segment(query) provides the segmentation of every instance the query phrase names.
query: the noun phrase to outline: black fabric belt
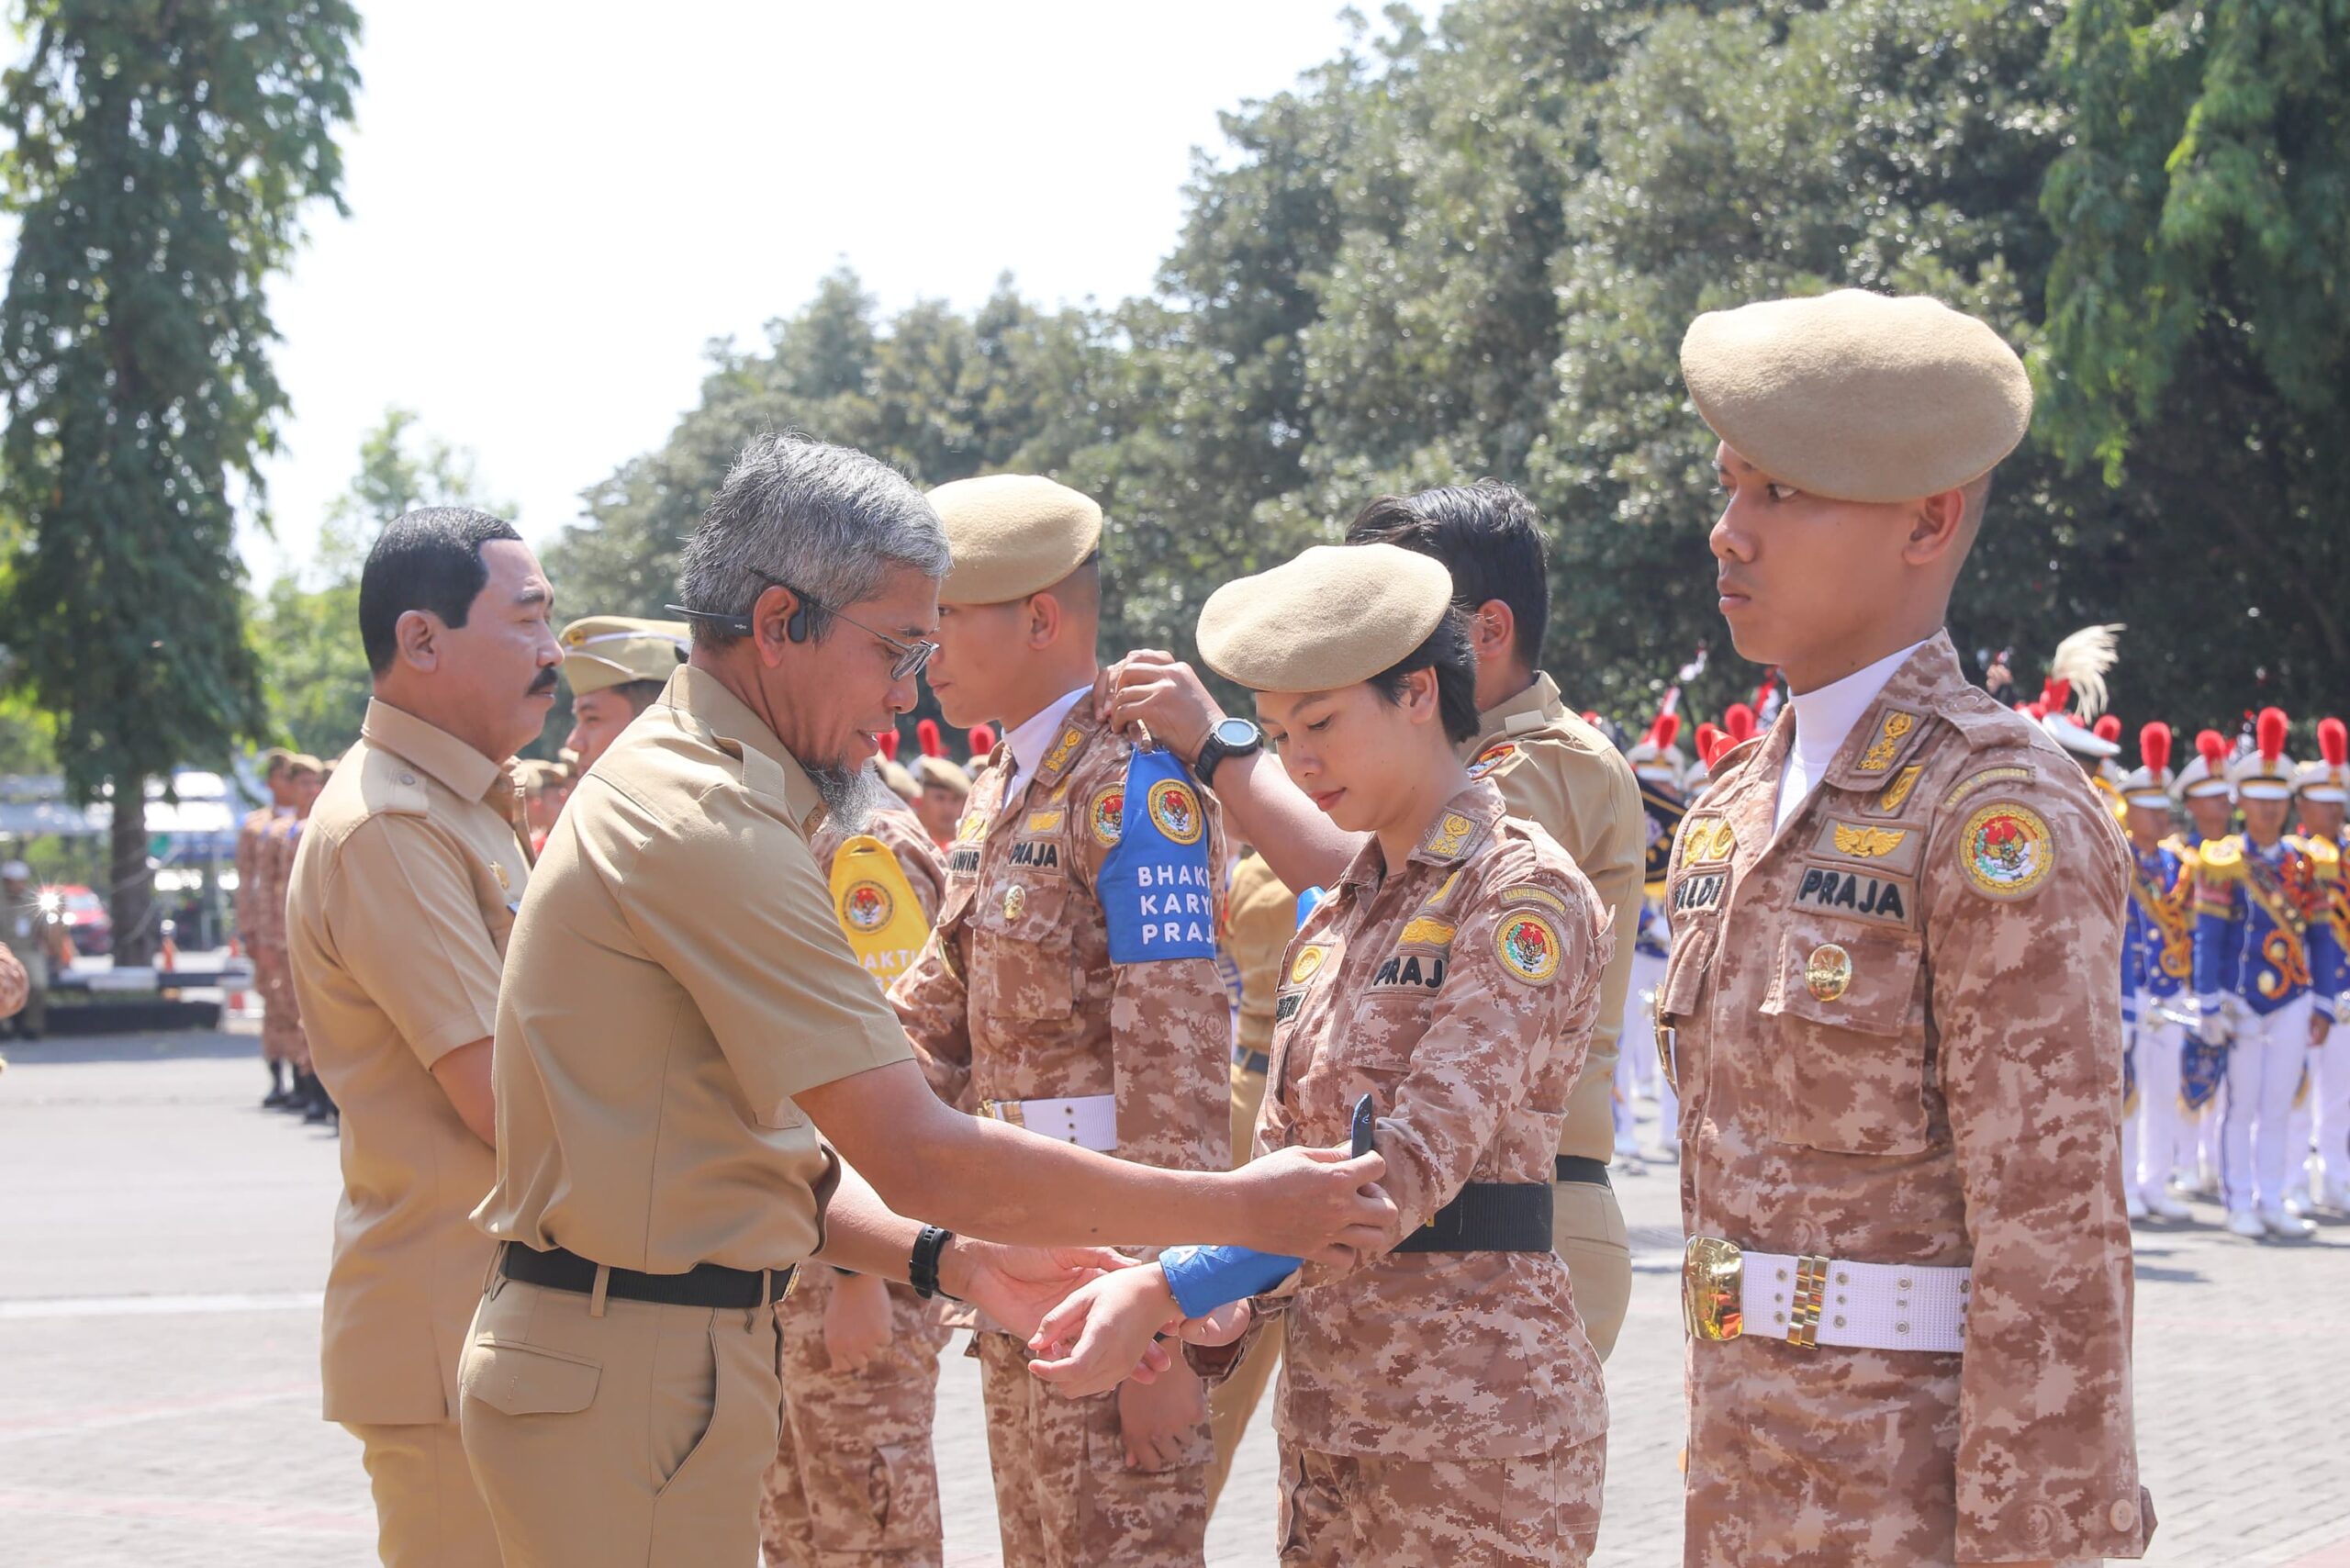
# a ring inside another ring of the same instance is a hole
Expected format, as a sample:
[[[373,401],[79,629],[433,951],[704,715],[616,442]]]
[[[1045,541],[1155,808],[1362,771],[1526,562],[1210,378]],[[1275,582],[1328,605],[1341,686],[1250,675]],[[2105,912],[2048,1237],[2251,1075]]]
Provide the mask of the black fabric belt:
[[[1561,1182],[1571,1182],[1612,1187],[1606,1163],[1603,1160],[1583,1157],[1559,1155],[1554,1159],[1554,1181]]]
[[[748,1308],[780,1299],[788,1289],[793,1270],[748,1271],[705,1263],[679,1274],[655,1274],[615,1267],[610,1269],[605,1288],[607,1296],[657,1304],[720,1309]],[[510,1243],[504,1248],[499,1270],[507,1278],[588,1295],[593,1293],[599,1263],[560,1248],[543,1252]]]
[[[1247,1071],[1261,1076],[1269,1074],[1270,1059],[1268,1053],[1251,1051],[1236,1045],[1231,1057],[1233,1063]]]
[[[1476,1182],[1468,1184],[1425,1226],[1393,1247],[1393,1252],[1551,1251],[1553,1186],[1547,1183],[1520,1184]]]

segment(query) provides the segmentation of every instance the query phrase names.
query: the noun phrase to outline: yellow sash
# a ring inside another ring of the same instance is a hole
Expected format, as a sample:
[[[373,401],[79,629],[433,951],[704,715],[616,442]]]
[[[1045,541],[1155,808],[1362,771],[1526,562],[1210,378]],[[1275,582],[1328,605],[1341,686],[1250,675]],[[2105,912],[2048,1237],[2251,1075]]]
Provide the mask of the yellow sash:
[[[844,935],[864,968],[885,987],[913,963],[930,930],[917,898],[892,852],[878,838],[861,834],[845,841],[834,858],[829,882],[835,913]]]

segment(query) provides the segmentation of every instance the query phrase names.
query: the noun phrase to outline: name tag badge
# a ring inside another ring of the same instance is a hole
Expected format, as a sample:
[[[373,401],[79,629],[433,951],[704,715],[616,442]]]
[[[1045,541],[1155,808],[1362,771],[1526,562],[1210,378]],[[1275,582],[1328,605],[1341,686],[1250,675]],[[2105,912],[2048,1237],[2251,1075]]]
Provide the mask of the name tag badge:
[[[1911,925],[1915,897],[1914,884],[1907,878],[1873,875],[1866,871],[1813,862],[1806,864],[1794,901],[1796,908],[1906,929]]]
[[[1729,885],[1729,874],[1726,871],[1687,873],[1673,888],[1671,897],[1672,911],[1676,914],[1713,909],[1720,905]]]

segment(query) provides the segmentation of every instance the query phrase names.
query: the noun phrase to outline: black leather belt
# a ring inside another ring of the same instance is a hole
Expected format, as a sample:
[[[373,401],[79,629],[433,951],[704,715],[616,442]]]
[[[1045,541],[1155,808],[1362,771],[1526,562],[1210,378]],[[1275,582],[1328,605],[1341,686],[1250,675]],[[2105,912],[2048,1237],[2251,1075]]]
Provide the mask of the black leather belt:
[[[1245,1070],[1261,1076],[1269,1074],[1270,1059],[1268,1053],[1250,1051],[1242,1047],[1237,1046],[1232,1050],[1232,1062]]]
[[[1470,1182],[1425,1226],[1397,1244],[1393,1252],[1551,1251],[1552,1185],[1546,1183],[1521,1184]]]
[[[748,1271],[705,1263],[679,1274],[656,1274],[614,1267],[610,1270],[605,1290],[607,1296],[657,1304],[720,1309],[749,1308],[780,1299],[789,1286],[793,1270]],[[499,1270],[509,1279],[585,1294],[592,1294],[599,1264],[561,1248],[543,1252],[509,1243],[504,1249]]]
[[[1554,1181],[1561,1182],[1572,1182],[1612,1187],[1606,1161],[1588,1158],[1560,1155],[1554,1159]]]

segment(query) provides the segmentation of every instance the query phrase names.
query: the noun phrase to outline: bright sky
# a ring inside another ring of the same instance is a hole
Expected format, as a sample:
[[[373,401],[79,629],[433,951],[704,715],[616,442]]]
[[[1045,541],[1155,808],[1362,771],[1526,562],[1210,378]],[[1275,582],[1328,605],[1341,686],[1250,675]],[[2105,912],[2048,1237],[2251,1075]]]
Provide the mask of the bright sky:
[[[416,410],[424,431],[475,452],[490,494],[515,502],[524,532],[541,541],[577,516],[577,492],[661,441],[697,396],[709,340],[733,335],[755,344],[764,321],[796,310],[838,262],[852,263],[886,310],[935,296],[968,308],[1009,268],[1028,296],[1052,305],[1143,293],[1176,233],[1192,148],[1223,149],[1216,113],[1284,89],[1348,41],[1337,0],[1197,0],[1178,9],[1059,0],[987,4],[759,4],[681,0],[653,9],[594,0],[487,5],[478,0],[381,0],[367,6],[356,128],[345,138],[347,221],[314,207],[310,242],[272,297],[284,342],[276,363],[293,402],[283,454],[267,469],[277,538],[247,529],[242,548],[258,583],[312,556],[321,510],[352,476],[360,436],[393,404]]]

